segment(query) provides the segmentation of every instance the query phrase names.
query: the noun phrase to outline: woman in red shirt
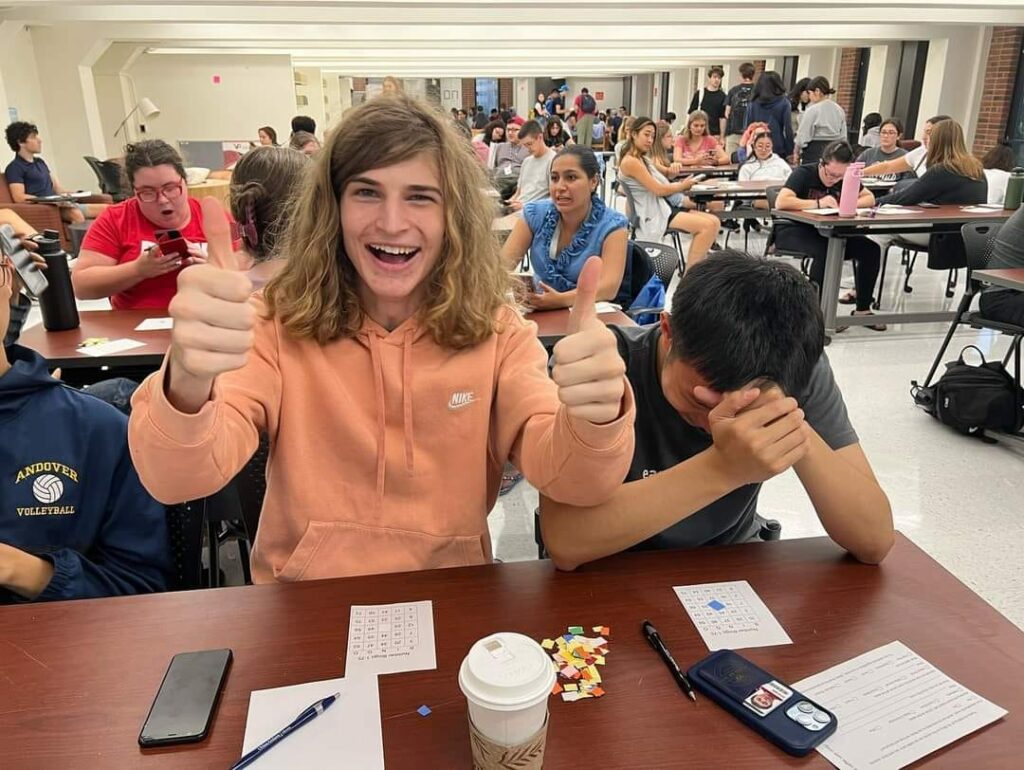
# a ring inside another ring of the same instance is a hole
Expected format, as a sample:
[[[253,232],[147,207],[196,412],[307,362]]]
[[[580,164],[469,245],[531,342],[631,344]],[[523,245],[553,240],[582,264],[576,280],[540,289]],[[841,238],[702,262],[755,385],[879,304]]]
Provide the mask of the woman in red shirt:
[[[166,308],[177,290],[177,276],[181,269],[190,265],[205,262],[206,244],[199,201],[188,196],[182,159],[172,147],[162,140],[146,140],[127,147],[124,161],[127,178],[135,194],[132,198],[110,207],[97,218],[86,234],[72,277],[76,297],[80,299],[110,298],[113,309]],[[162,253],[155,233],[174,229],[187,244],[186,253]]]
[[[704,111],[696,110],[688,116],[686,128],[676,138],[673,160],[681,163],[685,166],[711,166],[729,163],[729,156],[718,143],[714,137],[708,134],[708,115]]]

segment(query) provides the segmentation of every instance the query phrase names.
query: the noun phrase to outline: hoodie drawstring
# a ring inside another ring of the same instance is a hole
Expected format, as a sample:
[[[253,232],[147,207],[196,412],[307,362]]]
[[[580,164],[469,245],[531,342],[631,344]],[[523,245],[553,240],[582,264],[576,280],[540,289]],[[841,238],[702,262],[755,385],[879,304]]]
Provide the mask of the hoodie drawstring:
[[[405,457],[407,470],[411,473],[414,467],[413,449],[414,443],[412,391],[412,364],[411,359],[413,334],[412,330],[408,330],[404,336],[403,353],[403,431],[405,438]]]
[[[374,384],[377,412],[378,439],[377,444],[377,463],[376,474],[378,499],[382,499],[384,494],[386,466],[386,425],[385,400],[382,363],[377,336],[372,333],[368,335],[374,379]]]

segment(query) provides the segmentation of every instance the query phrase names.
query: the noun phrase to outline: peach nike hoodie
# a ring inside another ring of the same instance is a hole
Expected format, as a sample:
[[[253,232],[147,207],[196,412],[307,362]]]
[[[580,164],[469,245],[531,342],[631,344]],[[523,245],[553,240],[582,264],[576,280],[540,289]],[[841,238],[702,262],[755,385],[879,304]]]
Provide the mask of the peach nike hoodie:
[[[493,557],[486,517],[495,502],[505,460],[511,459],[531,483],[549,497],[568,504],[591,506],[606,500],[626,477],[634,449],[634,402],[627,380],[621,418],[602,426],[568,418],[547,371],[547,356],[532,325],[507,306],[499,311],[501,330],[473,348],[458,351],[440,347],[413,317],[390,332],[368,318],[355,338],[340,339],[325,346],[291,337],[275,319],[257,321],[255,346],[245,368],[218,376],[211,400],[194,416],[179,412],[168,402],[163,389],[166,366],[146,380],[135,394],[129,429],[130,452],[144,485],[157,499],[169,504],[210,495],[225,486],[249,460],[263,431],[270,439],[266,495],[251,560],[254,582],[292,581],[489,563]]]

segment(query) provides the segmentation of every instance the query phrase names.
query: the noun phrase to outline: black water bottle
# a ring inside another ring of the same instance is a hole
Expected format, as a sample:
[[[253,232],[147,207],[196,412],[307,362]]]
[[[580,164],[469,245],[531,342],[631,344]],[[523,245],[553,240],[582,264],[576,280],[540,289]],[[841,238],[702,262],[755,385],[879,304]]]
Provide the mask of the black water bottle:
[[[73,290],[67,255],[61,247],[59,235],[56,231],[46,229],[41,236],[35,239],[40,254],[47,263],[46,277],[49,285],[39,298],[44,328],[48,331],[64,331],[79,328],[80,322]]]

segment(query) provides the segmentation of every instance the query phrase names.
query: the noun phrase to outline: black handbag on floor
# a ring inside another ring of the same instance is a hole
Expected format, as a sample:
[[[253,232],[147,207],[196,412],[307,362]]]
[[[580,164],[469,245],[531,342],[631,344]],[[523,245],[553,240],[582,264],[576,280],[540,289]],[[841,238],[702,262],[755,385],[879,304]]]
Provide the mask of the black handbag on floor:
[[[984,430],[1015,432],[1021,428],[1021,405],[1024,401],[1021,390],[999,361],[986,362],[981,351],[973,345],[963,348],[957,360],[946,364],[946,371],[933,386],[923,387],[913,380],[911,393],[915,403],[941,422],[966,435],[983,435]],[[976,350],[983,363],[975,366],[964,362],[964,353],[970,349]]]

